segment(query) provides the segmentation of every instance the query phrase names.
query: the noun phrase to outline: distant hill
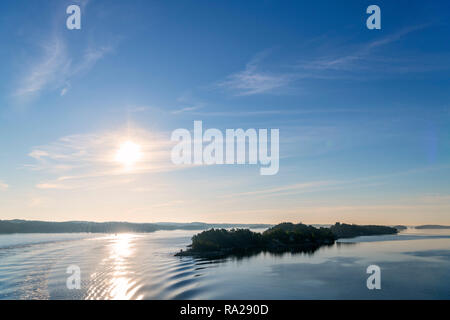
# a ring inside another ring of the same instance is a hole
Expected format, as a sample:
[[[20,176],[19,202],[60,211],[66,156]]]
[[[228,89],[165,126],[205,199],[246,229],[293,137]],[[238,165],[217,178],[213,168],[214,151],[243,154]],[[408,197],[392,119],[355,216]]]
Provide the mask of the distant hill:
[[[420,225],[422,226],[417,226],[414,228],[419,229],[450,229],[450,226],[436,225]]]
[[[34,221],[24,220],[0,220],[0,234],[25,233],[117,233],[130,232],[143,233],[152,232],[160,230],[174,230],[178,229],[187,230],[203,230],[213,228],[230,228],[245,227],[254,229],[257,228],[267,228],[271,225],[259,224],[208,224],[199,222],[189,223],[139,223],[117,222],[97,222],[79,221],[57,222]]]
[[[241,224],[219,223],[212,223],[214,224],[209,223],[197,222],[185,223],[163,222],[157,222],[156,225],[166,227],[183,229],[188,230],[192,229],[193,230],[197,230],[215,228],[226,228],[224,229],[233,228],[240,228],[261,229],[265,229],[273,226],[269,224]]]

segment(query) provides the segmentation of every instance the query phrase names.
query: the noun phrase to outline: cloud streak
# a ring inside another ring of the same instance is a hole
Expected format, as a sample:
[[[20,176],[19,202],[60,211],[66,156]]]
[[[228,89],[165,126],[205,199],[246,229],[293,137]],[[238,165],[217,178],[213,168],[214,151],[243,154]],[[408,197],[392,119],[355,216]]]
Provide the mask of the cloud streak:
[[[386,58],[381,55],[375,54],[376,51],[391,44],[399,41],[409,34],[427,27],[429,25],[419,25],[402,29],[379,39],[353,47],[351,51],[346,50],[347,53],[324,56],[297,64],[296,69],[303,71],[306,77],[317,78],[328,78],[333,76],[329,73],[344,72],[356,73],[362,71],[375,70],[378,72],[393,72],[416,71],[420,72],[429,70],[426,68],[417,68],[417,61],[411,61],[408,59],[395,57],[391,58]]]
[[[53,143],[33,148],[29,155],[35,162],[27,165],[29,169],[46,173],[55,177],[39,183],[35,187],[44,190],[67,190],[71,189],[107,187],[129,183],[133,181],[132,176],[137,174],[152,173],[174,170],[174,166],[170,163],[170,152],[171,142],[160,135],[140,128],[129,128],[112,132],[104,132],[88,134],[80,134],[63,137]],[[123,165],[115,161],[115,155],[122,142],[131,140],[141,147],[142,159],[130,170],[126,170]]]
[[[294,75],[286,73],[273,73],[260,70],[260,65],[269,52],[265,51],[255,56],[246,66],[244,70],[230,75],[222,82],[218,83],[218,87],[225,88],[234,91],[238,95],[242,96],[273,92],[277,89],[284,87],[294,80]]]
[[[252,191],[228,194],[221,197],[224,198],[233,198],[242,196],[247,197],[251,196],[268,198],[266,197],[276,197],[306,193],[320,192],[358,187],[358,188],[367,187],[378,186],[386,183],[386,180],[401,176],[405,176],[432,171],[447,170],[449,166],[437,166],[433,167],[426,167],[386,174],[383,174],[346,180],[333,180],[311,181],[286,185]],[[450,196],[446,195],[426,195],[421,199],[425,202],[442,201],[448,201]]]
[[[401,40],[409,34],[427,27],[429,25],[421,25],[406,28],[371,42],[353,46],[350,52],[347,45],[343,53],[339,48],[333,48],[333,52],[342,52],[338,54],[329,54],[304,60],[294,64],[282,71],[278,72],[263,71],[263,62],[270,52],[266,50],[258,54],[245,66],[244,70],[232,74],[217,84],[217,88],[223,88],[232,92],[237,96],[247,96],[259,94],[278,93],[284,88],[291,86],[295,81],[313,79],[334,80],[343,78],[350,79],[356,74],[370,70],[375,70],[375,76],[385,75],[389,73],[422,72],[432,71],[442,68],[441,63],[433,63],[432,59],[427,59],[427,63],[420,62],[402,57],[384,57],[375,53],[380,49]],[[365,79],[369,75],[365,74]]]
[[[0,180],[0,191],[6,191],[9,187],[9,185]]]
[[[48,43],[42,44],[41,47],[43,52],[43,56],[38,61],[34,62],[28,74],[26,74],[20,82],[19,88],[16,90],[15,95],[23,97],[35,94],[51,84],[58,81],[58,71],[62,71],[64,75],[66,72],[67,74],[70,63],[67,56],[67,50],[65,45],[59,38],[55,38]]]
[[[18,82],[18,86],[14,93],[14,97],[25,99],[37,96],[43,91],[48,90],[52,91],[59,90],[61,96],[65,96],[71,87],[71,82],[75,78],[83,75],[93,68],[95,64],[107,54],[111,52],[113,48],[109,46],[91,47],[87,47],[81,57],[77,57],[71,54],[64,39],[60,36],[54,36],[49,40],[39,45],[42,53],[39,58],[31,62],[31,65]]]

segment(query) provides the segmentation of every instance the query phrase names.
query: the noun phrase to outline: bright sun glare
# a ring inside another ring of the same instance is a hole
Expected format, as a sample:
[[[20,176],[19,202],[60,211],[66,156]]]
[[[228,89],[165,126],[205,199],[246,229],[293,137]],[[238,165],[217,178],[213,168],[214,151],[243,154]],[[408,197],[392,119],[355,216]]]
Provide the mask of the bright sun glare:
[[[131,167],[132,166],[141,159],[142,155],[141,151],[141,147],[137,144],[131,141],[127,141],[123,143],[122,143],[119,148],[116,154],[115,160],[120,163],[121,163],[127,167]]]

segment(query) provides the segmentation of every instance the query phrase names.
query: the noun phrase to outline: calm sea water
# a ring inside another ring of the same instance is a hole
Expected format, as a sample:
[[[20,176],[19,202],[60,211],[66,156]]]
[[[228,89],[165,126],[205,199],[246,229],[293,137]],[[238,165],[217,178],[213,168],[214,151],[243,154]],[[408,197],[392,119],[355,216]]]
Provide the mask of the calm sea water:
[[[261,253],[250,257],[225,259],[212,261],[185,257],[174,257],[175,253],[190,243],[191,236],[199,231],[163,231],[147,234],[93,235],[79,234],[56,234],[0,235],[0,299],[450,299],[450,230],[420,230],[410,229],[395,236],[378,236],[350,239],[319,249],[313,253],[279,254]],[[373,263],[381,268],[381,290],[368,290],[366,286],[366,268]],[[66,285],[67,268],[72,265],[78,265],[81,271],[81,289],[68,290]]]

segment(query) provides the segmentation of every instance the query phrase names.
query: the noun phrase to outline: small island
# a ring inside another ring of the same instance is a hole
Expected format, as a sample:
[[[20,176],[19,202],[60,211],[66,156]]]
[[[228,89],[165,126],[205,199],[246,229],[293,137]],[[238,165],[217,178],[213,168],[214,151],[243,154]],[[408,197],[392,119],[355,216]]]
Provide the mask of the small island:
[[[392,227],[371,225],[363,226],[337,223],[328,228],[324,227],[317,228],[311,225],[287,223],[282,223],[268,229],[262,233],[254,232],[248,229],[211,229],[200,233],[192,237],[192,244],[188,246],[187,250],[178,252],[175,256],[181,256],[222,257],[230,255],[243,255],[257,253],[262,251],[275,252],[285,252],[289,251],[294,252],[312,252],[321,246],[326,245],[332,245],[338,238],[349,238],[368,235],[375,235],[394,234],[398,233],[398,229]]]

